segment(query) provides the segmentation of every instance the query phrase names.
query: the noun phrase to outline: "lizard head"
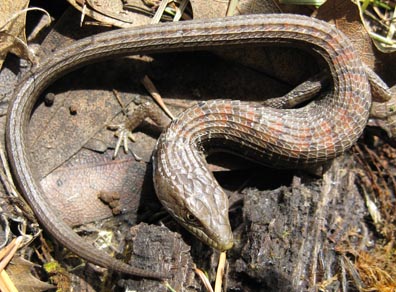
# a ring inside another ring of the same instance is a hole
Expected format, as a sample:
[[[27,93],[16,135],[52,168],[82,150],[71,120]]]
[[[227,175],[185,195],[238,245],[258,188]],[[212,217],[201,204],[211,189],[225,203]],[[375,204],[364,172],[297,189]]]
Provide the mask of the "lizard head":
[[[205,168],[195,167],[194,171],[188,172],[179,171],[174,173],[170,171],[167,165],[163,165],[164,161],[157,161],[162,158],[154,156],[154,180],[157,196],[162,204],[173,217],[186,229],[206,244],[214,248],[222,251],[230,249],[233,245],[233,236],[230,225],[228,215],[229,204],[227,196],[218,184],[210,171]]]

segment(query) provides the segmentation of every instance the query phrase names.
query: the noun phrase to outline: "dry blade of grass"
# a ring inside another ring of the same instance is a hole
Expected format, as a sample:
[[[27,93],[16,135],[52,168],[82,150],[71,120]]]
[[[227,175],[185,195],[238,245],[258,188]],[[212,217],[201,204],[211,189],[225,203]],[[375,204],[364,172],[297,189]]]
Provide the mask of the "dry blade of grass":
[[[222,281],[225,273],[226,257],[226,252],[221,252],[219,259],[219,263],[218,265],[215,283],[215,287],[214,292],[221,292],[222,290]]]
[[[16,292],[18,291],[5,270],[5,268],[7,265],[11,260],[20,246],[21,246],[23,239],[22,235],[21,237],[14,238],[6,247],[1,250],[0,251],[0,291],[7,292]]]
[[[385,53],[390,53],[396,51],[396,38],[395,33],[396,29],[396,25],[394,20],[396,11],[396,5],[395,1],[367,0],[355,0],[354,2],[358,7],[361,20],[366,30],[370,36],[378,50]]]
[[[205,273],[201,270],[197,268],[194,269],[195,272],[200,278],[205,287],[208,292],[213,292],[213,288],[212,288],[209,280]]]

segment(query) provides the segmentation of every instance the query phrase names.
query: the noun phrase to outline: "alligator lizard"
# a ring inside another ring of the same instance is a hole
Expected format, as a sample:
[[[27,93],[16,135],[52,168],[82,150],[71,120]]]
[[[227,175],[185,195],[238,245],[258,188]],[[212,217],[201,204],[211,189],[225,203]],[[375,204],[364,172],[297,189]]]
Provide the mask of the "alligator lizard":
[[[60,243],[89,262],[114,270],[134,275],[161,279],[167,275],[137,269],[113,258],[84,241],[59,218],[44,195],[41,186],[36,180],[27,149],[27,126],[34,106],[43,91],[55,80],[75,69],[92,62],[124,55],[203,49],[224,46],[258,45],[272,43],[279,43],[290,46],[303,45],[320,54],[328,64],[333,80],[333,89],[328,95],[314,102],[310,107],[293,110],[283,110],[251,107],[247,104],[235,101],[212,101],[197,105],[180,116],[161,137],[156,153],[154,178],[159,198],[166,208],[186,227],[208,243],[220,249],[231,248],[232,236],[227,216],[228,204],[227,198],[208,171],[197,148],[192,148],[212,141],[235,150],[243,150],[243,155],[267,160],[271,163],[293,165],[318,163],[335,157],[353,144],[362,131],[367,121],[371,100],[370,90],[365,71],[349,41],[330,25],[307,17],[284,15],[266,15],[244,16],[213,20],[190,21],[111,31],[77,41],[73,45],[59,50],[35,67],[17,86],[7,119],[7,148],[13,171],[20,189],[43,226]]]

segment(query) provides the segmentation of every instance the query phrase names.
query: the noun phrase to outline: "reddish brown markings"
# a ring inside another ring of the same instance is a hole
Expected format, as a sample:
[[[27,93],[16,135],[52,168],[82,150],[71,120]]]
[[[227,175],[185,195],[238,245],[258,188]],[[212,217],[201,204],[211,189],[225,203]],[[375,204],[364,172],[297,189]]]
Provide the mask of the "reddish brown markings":
[[[339,111],[339,120],[338,122],[341,126],[343,131],[345,131],[347,127],[350,127],[350,125],[354,125],[354,122],[349,111],[344,108],[340,108]],[[335,128],[334,130],[336,130]]]
[[[256,114],[256,110],[255,112],[254,108],[248,108],[248,110],[246,112],[246,118],[253,121],[256,120],[257,115]]]
[[[331,136],[332,131],[334,130],[334,126],[332,122],[327,120],[323,120],[318,127],[318,131],[314,134],[319,136]]]
[[[193,116],[201,116],[205,114],[205,110],[203,108],[199,107],[195,107],[194,111],[193,112]]]

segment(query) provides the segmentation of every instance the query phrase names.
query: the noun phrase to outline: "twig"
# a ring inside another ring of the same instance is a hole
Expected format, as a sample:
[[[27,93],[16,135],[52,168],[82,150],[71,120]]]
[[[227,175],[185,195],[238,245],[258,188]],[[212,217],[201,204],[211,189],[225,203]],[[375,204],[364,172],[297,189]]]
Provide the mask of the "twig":
[[[153,83],[147,75],[142,79],[142,83],[146,89],[150,94],[153,98],[168,116],[173,120],[175,119],[175,118],[165,104],[161,96]]]
[[[126,108],[123,102],[122,101],[121,96],[120,96],[118,91],[115,89],[112,90],[112,91],[118,102],[124,115],[127,115],[126,110]]]

